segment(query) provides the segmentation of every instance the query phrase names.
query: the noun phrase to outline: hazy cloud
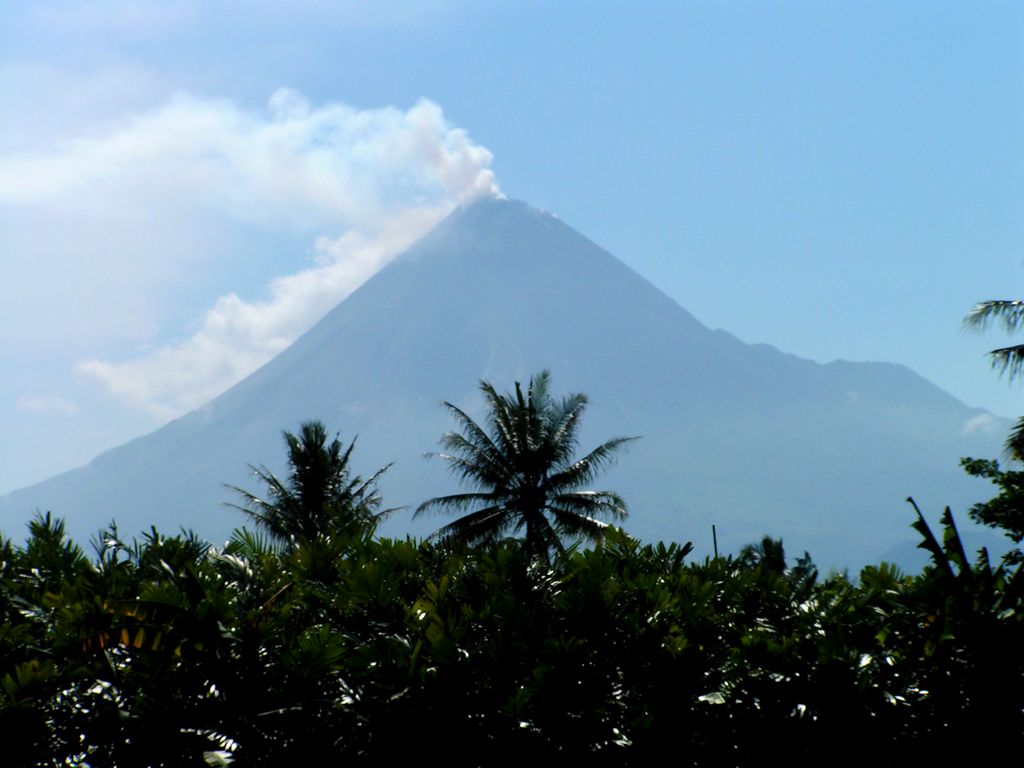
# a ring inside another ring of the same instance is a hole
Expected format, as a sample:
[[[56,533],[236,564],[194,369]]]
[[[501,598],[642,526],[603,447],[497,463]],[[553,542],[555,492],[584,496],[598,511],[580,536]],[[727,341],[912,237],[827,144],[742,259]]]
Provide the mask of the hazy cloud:
[[[967,420],[962,429],[962,433],[966,435],[976,432],[981,432],[986,434],[990,434],[996,431],[1000,428],[1000,420],[996,417],[989,413],[981,413]]]
[[[220,298],[204,317],[200,330],[188,339],[119,364],[92,359],[77,366],[78,372],[103,383],[113,394],[166,420],[202,405],[250,373],[278,353],[390,259],[428,231],[449,209],[425,207],[404,212],[374,237],[353,230],[335,239],[321,237],[316,242],[318,266],[271,281],[267,300],[247,302],[233,293]]]
[[[319,224],[379,226],[398,208],[466,198],[496,189],[488,151],[470,141],[464,131],[447,126],[439,106],[425,99],[406,112],[396,109],[360,110],[340,103],[314,109],[295,91],[281,89],[270,97],[267,116],[247,113],[231,103],[181,95],[159,110],[130,118],[120,128],[101,138],[75,140],[58,152],[0,156],[0,203],[27,205],[67,205],[77,208],[106,208],[114,200],[127,203],[140,197],[181,206],[203,206],[252,222],[313,226]]]
[[[15,409],[20,412],[41,414],[46,413],[56,413],[69,416],[77,414],[79,410],[77,404],[65,397],[54,395],[36,395],[18,398],[15,402]]]
[[[217,24],[227,13],[238,24],[305,24],[328,23],[360,27],[404,26],[457,12],[461,0],[381,0],[371,3],[360,0],[304,0],[298,3],[283,4],[269,0],[248,0],[243,8],[247,18],[238,18],[239,4],[223,0],[57,0],[34,0],[24,12],[26,27],[65,30],[79,34],[86,33],[165,37],[176,31],[203,24]]]
[[[67,27],[76,31],[111,32],[138,34],[165,34],[169,27],[195,20],[198,10],[193,2],[158,2],[154,0],[107,0],[101,3],[94,0],[58,0],[54,2],[38,3],[36,7],[29,8],[27,14],[33,23],[53,27]]]
[[[297,92],[283,88],[272,95],[264,113],[250,112],[229,101],[179,95],[157,109],[127,117],[102,135],[72,140],[51,151],[0,153],[0,211],[17,211],[17,225],[0,234],[14,277],[0,293],[13,316],[29,315],[43,304],[51,311],[18,331],[0,329],[0,338],[11,343],[110,333],[154,348],[128,361],[87,360],[76,369],[122,399],[166,419],[201,404],[255,369],[294,340],[332,306],[459,204],[482,194],[498,194],[489,151],[446,122],[440,106],[424,99],[406,111],[395,108],[361,110],[338,102],[315,107]],[[154,338],[175,310],[175,290],[201,284],[209,260],[226,251],[244,265],[245,231],[251,240],[272,231],[305,238],[314,261],[271,281],[256,299],[230,293],[217,298],[189,336],[164,345]],[[215,242],[225,220],[233,223],[232,241]],[[35,286],[36,296],[16,287]]]

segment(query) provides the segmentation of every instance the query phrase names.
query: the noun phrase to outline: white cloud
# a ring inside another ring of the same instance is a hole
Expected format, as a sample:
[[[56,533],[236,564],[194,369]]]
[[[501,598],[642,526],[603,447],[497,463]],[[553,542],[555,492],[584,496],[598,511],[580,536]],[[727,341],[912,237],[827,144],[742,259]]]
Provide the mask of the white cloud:
[[[986,434],[990,434],[998,430],[1000,425],[1000,420],[991,414],[986,412],[972,417],[965,422],[962,433],[966,435],[976,432],[980,432]]]
[[[250,222],[314,226],[320,224],[378,226],[398,208],[465,198],[496,190],[489,151],[470,141],[464,131],[447,126],[440,107],[425,99],[406,112],[393,108],[361,110],[339,103],[313,109],[295,92],[282,88],[269,99],[269,116],[249,114],[231,103],[179,95],[161,109],[128,119],[122,127],[98,139],[77,139],[58,152],[0,157],[0,203],[27,205],[53,204],[81,209],[104,209],[111,203],[155,198],[162,204],[213,209]]]
[[[14,277],[0,293],[12,316],[38,317],[16,330],[0,328],[0,340],[25,344],[77,334],[87,338],[109,333],[156,348],[128,360],[90,359],[75,369],[126,401],[166,419],[204,403],[283,349],[330,308],[457,205],[482,194],[498,194],[489,151],[446,122],[439,106],[425,99],[406,111],[393,108],[362,110],[340,103],[314,106],[293,90],[281,89],[271,96],[266,113],[251,113],[231,102],[179,95],[155,110],[130,116],[102,135],[75,139],[52,151],[0,153],[0,213],[16,223],[0,236]],[[177,294],[200,291],[204,272],[217,270],[211,259],[230,258],[233,270],[261,257],[247,254],[243,245],[266,233],[283,233],[309,242],[315,261],[269,282],[262,297],[245,299],[234,292],[218,297],[190,337],[162,345],[156,335],[176,313]],[[221,237],[227,225],[234,237]]]
[[[207,402],[269,360],[393,257],[423,235],[448,211],[447,207],[412,209],[400,215],[374,237],[353,230],[335,239],[321,237],[316,242],[318,266],[272,281],[268,300],[247,302],[233,293],[219,298],[214,307],[206,313],[199,331],[185,341],[158,349],[135,359],[120,363],[89,360],[76,367],[79,373],[103,383],[112,393],[162,419],[172,418]]]

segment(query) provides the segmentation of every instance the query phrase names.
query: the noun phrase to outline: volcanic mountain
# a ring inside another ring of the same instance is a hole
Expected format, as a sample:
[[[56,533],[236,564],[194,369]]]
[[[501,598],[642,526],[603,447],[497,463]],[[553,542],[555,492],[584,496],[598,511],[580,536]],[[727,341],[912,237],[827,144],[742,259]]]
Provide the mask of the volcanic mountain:
[[[441,462],[423,458],[452,424],[440,401],[447,400],[481,416],[478,380],[487,379],[501,391],[545,368],[552,370],[552,393],[584,392],[591,398],[581,431],[581,451],[615,435],[641,435],[595,487],[620,491],[632,510],[624,528],[642,539],[695,540],[699,554],[711,551],[711,524],[716,524],[720,550],[732,551],[767,534],[782,538],[791,555],[806,551],[826,565],[856,565],[913,551],[912,511],[903,500],[910,494],[935,514],[950,503],[966,524],[966,504],[992,494],[957,467],[960,455],[998,456],[999,436],[970,428],[984,412],[968,407],[903,366],[882,363],[812,362],[708,328],[621,262],[554,217],[517,202],[487,198],[457,211],[342,302],[279,356],[209,404],[76,469],[0,499],[0,523],[9,536],[38,508],[66,517],[73,534],[83,539],[115,518],[125,534],[157,525],[165,533],[188,527],[217,542],[245,520],[222,502],[238,500],[224,484],[261,490],[247,468],[248,462],[284,471],[283,429],[295,430],[302,420],[320,419],[346,439],[358,434],[353,464],[364,475],[395,461],[381,482],[385,505],[414,507],[426,498],[459,490]],[[425,535],[445,521],[399,512],[382,529],[389,535]]]

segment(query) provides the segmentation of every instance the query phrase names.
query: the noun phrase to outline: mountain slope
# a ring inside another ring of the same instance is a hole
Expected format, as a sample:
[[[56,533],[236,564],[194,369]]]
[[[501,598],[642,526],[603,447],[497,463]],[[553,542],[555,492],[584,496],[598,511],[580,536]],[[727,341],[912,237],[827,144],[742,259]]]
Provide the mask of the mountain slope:
[[[451,425],[439,403],[443,398],[478,413],[477,381],[483,377],[503,389],[543,368],[552,369],[554,393],[583,391],[592,399],[583,424],[581,450],[616,434],[643,436],[600,485],[621,491],[633,510],[626,529],[645,538],[694,539],[700,552],[710,548],[710,525],[716,523],[721,547],[732,550],[767,533],[783,537],[791,553],[806,549],[826,564],[856,564],[877,558],[911,538],[908,493],[935,510],[947,503],[960,507],[988,490],[962,475],[956,464],[959,455],[996,455],[997,436],[965,432],[967,422],[978,414],[905,368],[890,364],[812,363],[761,345],[747,345],[723,331],[712,331],[632,270],[555,218],[516,202],[485,199],[457,212],[346,299],[282,354],[214,401],[145,437],[106,453],[87,466],[0,499],[0,520],[8,534],[37,507],[68,516],[71,530],[83,537],[115,517],[126,532],[157,523],[163,530],[189,526],[217,541],[242,519],[219,503],[232,500],[223,483],[251,487],[246,462],[281,468],[284,453],[279,431],[314,417],[358,440],[354,462],[364,475],[394,460],[382,483],[386,505],[410,505],[456,487],[441,465],[421,458]],[[396,515],[385,532],[425,534],[442,523]]]

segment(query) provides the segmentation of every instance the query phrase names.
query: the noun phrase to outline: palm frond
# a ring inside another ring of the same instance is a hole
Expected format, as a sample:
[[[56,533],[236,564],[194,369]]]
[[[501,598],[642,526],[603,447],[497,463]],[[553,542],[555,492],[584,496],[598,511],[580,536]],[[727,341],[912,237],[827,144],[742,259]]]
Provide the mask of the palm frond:
[[[585,490],[557,494],[552,500],[551,509],[557,508],[575,514],[590,516],[599,515],[618,520],[625,519],[628,515],[627,507],[623,499],[616,493],[609,491],[591,491]]]
[[[1024,461],[1024,417],[1020,417],[1015,424],[1005,442],[1004,447],[1009,457],[1015,460]]]
[[[977,303],[964,319],[963,324],[965,328],[984,330],[993,323],[998,323],[1007,331],[1013,333],[1021,329],[1024,324],[1024,300],[990,300]]]
[[[549,478],[548,487],[555,492],[588,484],[594,480],[600,472],[608,468],[616,459],[615,453],[628,443],[640,438],[637,437],[617,437],[605,442],[580,459],[577,460],[564,469],[554,474]]]
[[[231,534],[225,552],[251,561],[258,560],[279,553],[279,548],[269,537],[259,530],[252,530],[244,527],[234,529]]]
[[[506,462],[507,451],[459,408],[446,401],[445,405],[456,418],[465,433],[449,432],[442,437],[441,446],[454,454],[460,454],[459,458],[467,462],[457,470],[452,470],[464,480],[471,479],[478,475],[481,482],[493,482],[495,478],[509,475],[512,469]],[[467,467],[476,467],[471,471],[465,471]]]
[[[491,385],[485,382],[481,382],[481,389],[484,393],[488,410],[488,426],[493,436],[493,442],[504,455],[516,455],[522,452],[523,446],[516,417],[517,405],[511,398],[500,395]]]
[[[552,507],[551,511],[558,532],[564,536],[586,539],[592,541],[600,540],[609,526],[605,523],[596,519]]]
[[[550,447],[550,443],[545,440],[551,407],[550,399],[547,394],[546,379],[542,377],[533,377],[530,382],[525,403],[523,399],[520,383],[516,383],[517,401],[520,405],[520,418],[522,434],[522,439],[528,451],[541,452]]]
[[[1007,375],[1012,380],[1024,373],[1024,345],[1016,345],[993,350],[987,354],[991,359],[992,367],[1002,375]]]
[[[464,435],[448,432],[441,439],[442,446],[452,454],[439,454],[442,458],[455,464],[462,479],[471,479],[478,478],[484,482],[491,483],[507,481],[514,471],[506,456],[491,442],[481,445],[478,440],[467,439]]]
[[[499,488],[506,489],[514,486],[515,470],[511,469],[500,472],[494,472],[495,468],[485,463],[479,464],[474,463],[472,455],[465,457],[442,453],[440,454],[427,454],[428,458],[435,456],[447,462],[449,471],[463,483],[476,488]]]
[[[588,401],[586,395],[577,394],[566,398],[562,402],[557,412],[553,413],[549,427],[549,441],[556,449],[554,457],[555,463],[561,464],[568,460],[575,451],[577,443],[576,434],[580,418]]]
[[[224,502],[224,506],[238,510],[242,512],[276,538],[288,538],[280,526],[280,512],[282,502],[287,494],[283,490],[283,486],[279,480],[265,468],[258,468],[250,465],[250,469],[268,488],[270,492],[265,498],[240,487],[226,484],[225,487],[239,495],[244,503],[240,504]]]
[[[508,526],[509,522],[504,508],[496,506],[490,506],[461,517],[437,530],[431,538],[442,540],[459,540],[469,543],[480,543],[498,538]]]
[[[481,503],[490,506],[498,506],[501,500],[497,495],[489,493],[463,493],[433,498],[420,504],[415,511],[413,516],[416,517],[422,514],[434,512],[462,511],[476,504]]]

